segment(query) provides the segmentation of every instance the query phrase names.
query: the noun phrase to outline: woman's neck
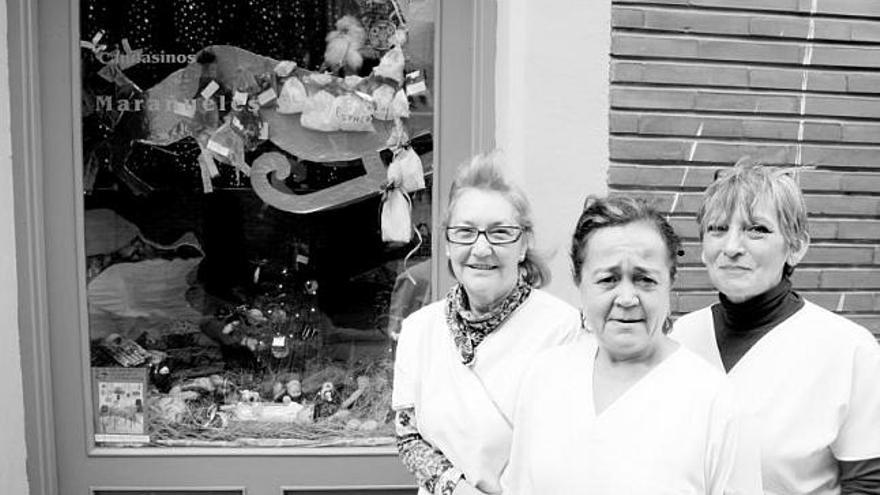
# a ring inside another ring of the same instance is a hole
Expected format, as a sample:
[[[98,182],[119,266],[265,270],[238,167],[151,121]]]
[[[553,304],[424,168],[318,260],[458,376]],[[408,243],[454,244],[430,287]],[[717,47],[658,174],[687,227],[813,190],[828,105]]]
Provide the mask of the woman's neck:
[[[479,318],[491,314],[499,308],[502,303],[513,291],[517,287],[515,285],[500,296],[490,301],[484,302],[476,300],[468,295],[466,290],[465,290],[467,305],[467,309],[473,317]]]
[[[777,285],[763,293],[741,302],[733,302],[723,294],[719,294],[720,306],[720,315],[726,328],[733,332],[744,332],[778,323],[788,317],[803,304],[799,295],[793,291],[790,281],[787,277],[783,277]]]
[[[660,335],[654,345],[648,347],[640,352],[624,355],[616,355],[600,347],[598,351],[596,361],[598,366],[607,369],[639,369],[637,368],[649,369],[654,367],[667,358],[679,345],[665,335]]]

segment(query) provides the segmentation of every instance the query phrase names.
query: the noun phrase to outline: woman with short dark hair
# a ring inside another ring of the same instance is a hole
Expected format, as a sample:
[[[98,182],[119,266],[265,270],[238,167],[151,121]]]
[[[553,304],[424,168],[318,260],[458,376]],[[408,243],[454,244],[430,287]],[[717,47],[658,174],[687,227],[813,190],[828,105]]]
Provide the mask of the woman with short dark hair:
[[[654,495],[662,493],[716,495],[761,494],[758,458],[740,445],[740,424],[722,374],[665,335],[670,328],[670,292],[676,272],[676,258],[681,246],[678,238],[664,218],[641,201],[623,197],[604,199],[589,197],[575,230],[571,251],[574,279],[581,291],[584,326],[593,337],[543,352],[526,372],[515,410],[511,461],[503,478],[504,495],[553,494],[603,494]]]

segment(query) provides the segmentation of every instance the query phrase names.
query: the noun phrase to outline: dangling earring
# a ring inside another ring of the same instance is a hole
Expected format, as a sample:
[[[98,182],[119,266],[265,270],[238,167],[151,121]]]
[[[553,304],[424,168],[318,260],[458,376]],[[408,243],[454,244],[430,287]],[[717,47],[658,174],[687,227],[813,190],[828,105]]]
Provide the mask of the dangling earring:
[[[673,319],[672,321],[671,315],[667,315],[663,323],[663,325],[662,330],[663,334],[667,334],[672,330],[673,326]]]
[[[580,311],[579,309],[580,317],[581,328],[586,331],[589,332],[589,330],[586,323],[586,318],[582,309]]]

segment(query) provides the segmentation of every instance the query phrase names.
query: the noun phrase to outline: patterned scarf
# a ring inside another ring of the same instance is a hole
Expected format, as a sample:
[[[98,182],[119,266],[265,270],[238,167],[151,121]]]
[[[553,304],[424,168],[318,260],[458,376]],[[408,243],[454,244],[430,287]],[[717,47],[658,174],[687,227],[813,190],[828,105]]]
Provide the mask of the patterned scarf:
[[[469,302],[465,291],[460,284],[456,284],[447,295],[447,323],[453,337],[454,342],[461,355],[462,363],[471,367],[475,359],[475,349],[488,335],[496,330],[530,295],[532,288],[524,277],[520,277],[515,287],[496,308],[486,315],[476,316],[469,309]]]

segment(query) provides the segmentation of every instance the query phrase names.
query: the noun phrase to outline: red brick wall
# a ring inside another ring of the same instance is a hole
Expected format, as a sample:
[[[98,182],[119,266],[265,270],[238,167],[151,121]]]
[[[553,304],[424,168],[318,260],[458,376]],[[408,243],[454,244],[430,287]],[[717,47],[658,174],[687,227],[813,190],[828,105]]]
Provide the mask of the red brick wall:
[[[766,163],[805,167],[800,177],[810,212],[811,249],[794,274],[794,285],[811,300],[861,323],[880,336],[880,0],[613,0],[609,190],[646,197],[669,216],[687,244],[673,303],[675,312],[689,312],[716,300],[699,258],[699,245],[694,215],[702,193],[718,168],[729,166],[744,154]]]

